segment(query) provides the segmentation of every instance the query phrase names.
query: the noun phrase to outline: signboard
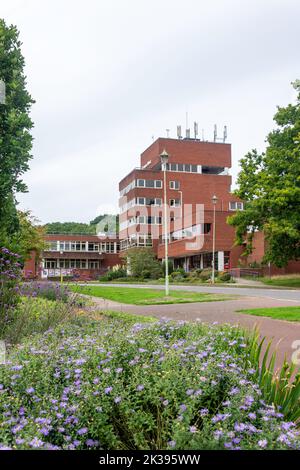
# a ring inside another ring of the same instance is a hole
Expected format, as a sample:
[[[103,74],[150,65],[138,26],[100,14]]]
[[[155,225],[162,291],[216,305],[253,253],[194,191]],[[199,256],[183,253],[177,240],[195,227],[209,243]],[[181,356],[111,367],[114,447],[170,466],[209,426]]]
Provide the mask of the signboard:
[[[43,269],[41,273],[41,277],[43,278],[54,277],[66,276],[70,276],[73,274],[73,270],[71,269],[66,269],[63,268],[59,269]]]

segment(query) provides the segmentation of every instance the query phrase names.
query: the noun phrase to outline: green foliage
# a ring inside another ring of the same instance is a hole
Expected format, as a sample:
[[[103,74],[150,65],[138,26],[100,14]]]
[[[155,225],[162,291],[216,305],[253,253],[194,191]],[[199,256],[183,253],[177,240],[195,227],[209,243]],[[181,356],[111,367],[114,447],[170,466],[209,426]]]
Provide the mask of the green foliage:
[[[38,333],[43,333],[49,329],[69,320],[72,317],[73,313],[69,305],[64,301],[54,302],[41,296],[37,298],[33,297],[23,297],[14,312],[12,321],[6,323],[5,328],[2,332],[1,339],[5,339],[8,344],[17,344],[26,337]]]
[[[14,318],[15,312],[20,299],[19,290],[19,286],[21,278],[21,271],[20,256],[4,247],[0,248],[0,339],[2,338],[6,327],[12,323]]]
[[[252,364],[249,360],[243,332],[235,327],[222,327],[165,322],[134,325],[126,318],[104,318],[100,321],[92,321],[84,318],[70,321],[24,342],[21,346],[11,351],[9,365],[0,368],[0,412],[3,417],[0,429],[1,446],[17,449],[52,449],[153,450],[176,449],[180,450],[235,449],[299,449],[299,439],[292,423],[286,423],[276,407],[265,405],[259,386],[260,378],[254,374]],[[253,354],[253,363],[257,366],[257,355]]]
[[[226,272],[222,272],[224,273],[219,273],[218,278],[219,281],[224,282],[229,282],[231,280],[231,276],[230,273]]]
[[[90,234],[94,235],[96,234],[96,230],[94,225],[90,225],[85,223],[73,222],[52,222],[50,223],[49,223],[44,226],[46,233],[69,234]]]
[[[127,253],[125,257],[127,264],[130,270],[130,275],[136,278],[145,279],[159,279],[162,275],[162,265],[156,258],[152,248],[131,248]]]
[[[105,275],[102,276],[98,279],[101,281],[111,281],[116,279],[123,278],[127,276],[127,272],[125,268],[121,266],[118,266],[118,269],[111,269],[107,271]]]
[[[300,213],[299,208],[300,200],[300,81],[294,83],[294,87],[298,93],[295,105],[290,104],[284,108],[279,107],[274,117],[277,127],[267,137],[268,146],[265,153],[260,154],[254,149],[241,160],[241,171],[238,177],[238,189],[236,193],[245,203],[245,211],[239,211],[228,219],[229,223],[236,227],[236,244],[241,244],[246,240],[247,245],[245,255],[252,252],[253,236],[256,230],[263,231],[267,241],[264,262],[270,262],[279,267],[285,266],[289,260],[300,258]]]
[[[260,340],[259,330],[255,330],[249,337],[248,342],[249,360],[256,368],[256,372],[255,376],[261,389],[264,393],[264,395],[269,403],[275,403],[287,420],[295,421],[299,421],[300,417],[300,373],[296,374],[293,380],[291,380],[296,369],[295,363],[289,364],[285,361],[279,372],[275,376],[275,371],[276,351],[270,354],[271,341],[265,347],[265,337]],[[262,353],[264,345],[266,350]]]
[[[31,158],[32,138],[30,131],[33,126],[29,113],[33,100],[26,89],[26,81],[24,73],[24,59],[21,52],[21,44],[16,26],[7,26],[2,18],[0,20],[0,79],[4,81],[6,89],[5,103],[0,104],[0,243],[3,244],[11,234],[15,232],[18,226],[18,219],[15,207],[15,193],[26,192],[26,186],[20,177],[29,169],[28,163]]]
[[[204,282],[210,280],[212,276],[212,272],[211,268],[204,268],[199,274],[199,279]],[[215,270],[215,275],[216,277],[218,273]]]
[[[16,251],[21,255],[22,261],[24,261],[30,258],[32,252],[34,252],[37,260],[39,259],[41,252],[45,247],[45,243],[44,236],[45,233],[43,227],[39,226],[37,220],[31,215],[30,211],[18,211],[18,228],[10,239],[9,243],[9,247]]]
[[[168,260],[168,274],[170,275],[172,274],[174,270],[174,266],[172,261],[170,260]],[[165,275],[165,269],[166,269],[165,265],[165,261],[162,262],[162,267],[163,275]]]

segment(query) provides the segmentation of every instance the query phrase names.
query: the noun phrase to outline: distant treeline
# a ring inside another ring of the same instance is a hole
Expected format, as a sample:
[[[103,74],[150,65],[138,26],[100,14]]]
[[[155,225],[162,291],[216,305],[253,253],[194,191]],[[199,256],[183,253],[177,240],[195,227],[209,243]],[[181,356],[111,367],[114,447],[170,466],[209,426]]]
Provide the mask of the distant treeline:
[[[104,214],[98,216],[94,219],[88,224],[87,223],[73,222],[54,222],[48,223],[44,226],[46,233],[74,234],[96,234],[97,224],[105,217],[109,214]],[[119,228],[119,217],[117,214],[117,233]]]

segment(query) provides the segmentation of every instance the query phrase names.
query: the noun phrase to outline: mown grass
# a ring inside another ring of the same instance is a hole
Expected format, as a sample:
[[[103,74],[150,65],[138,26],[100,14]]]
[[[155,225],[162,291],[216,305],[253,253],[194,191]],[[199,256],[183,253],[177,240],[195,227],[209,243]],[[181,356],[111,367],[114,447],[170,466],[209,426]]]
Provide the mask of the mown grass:
[[[72,291],[82,294],[103,298],[122,303],[138,305],[152,305],[169,304],[186,303],[201,302],[220,301],[233,299],[233,296],[217,294],[201,293],[185,291],[170,291],[170,295],[166,298],[164,290],[149,289],[141,288],[112,287],[100,286],[90,286],[71,286]]]
[[[300,275],[293,275],[289,276],[274,276],[270,278],[264,277],[266,278],[259,278],[259,281],[266,285],[273,286],[293,288],[300,288]]]
[[[284,320],[296,322],[300,322],[300,307],[294,306],[296,307],[284,307],[264,308],[252,309],[240,310],[237,312],[263,317],[270,317],[274,319]]]

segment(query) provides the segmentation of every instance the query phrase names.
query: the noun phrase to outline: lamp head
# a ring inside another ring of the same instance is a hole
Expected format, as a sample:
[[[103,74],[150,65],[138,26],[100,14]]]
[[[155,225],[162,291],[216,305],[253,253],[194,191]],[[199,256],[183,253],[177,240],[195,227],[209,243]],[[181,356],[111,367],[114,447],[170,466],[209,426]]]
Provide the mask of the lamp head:
[[[169,157],[169,156],[166,150],[164,149],[160,155],[160,157],[162,165],[166,165],[168,163]]]
[[[215,195],[214,194],[212,198],[212,202],[215,206],[216,205],[218,201],[218,197]]]

